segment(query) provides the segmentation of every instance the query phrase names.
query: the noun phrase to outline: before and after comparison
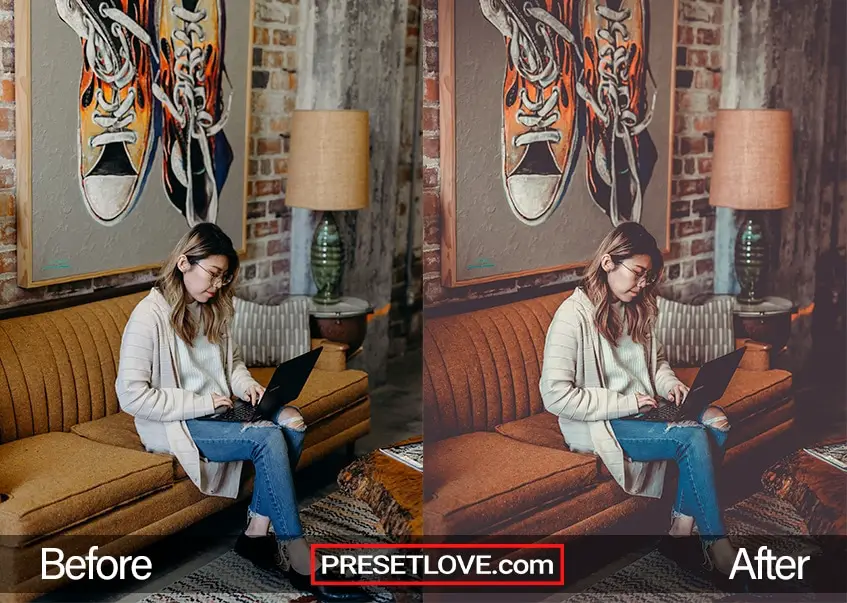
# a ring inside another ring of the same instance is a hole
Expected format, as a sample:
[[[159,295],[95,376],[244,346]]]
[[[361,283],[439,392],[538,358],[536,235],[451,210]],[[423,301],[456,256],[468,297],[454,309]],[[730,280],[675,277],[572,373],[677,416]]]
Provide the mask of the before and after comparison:
[[[847,595],[847,4],[841,0],[0,0],[0,601],[127,603],[464,603],[846,601]]]

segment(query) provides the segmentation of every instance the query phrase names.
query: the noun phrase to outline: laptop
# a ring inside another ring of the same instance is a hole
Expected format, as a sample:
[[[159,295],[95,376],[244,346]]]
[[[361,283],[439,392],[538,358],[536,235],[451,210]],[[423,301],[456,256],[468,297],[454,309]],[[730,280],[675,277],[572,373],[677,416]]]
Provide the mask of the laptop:
[[[254,406],[248,401],[236,400],[232,408],[228,408],[225,412],[199,417],[198,420],[233,422],[249,422],[261,420],[271,420],[283,406],[293,401],[299,396],[313,369],[323,348],[319,347],[278,365],[260,401]]]
[[[629,420],[668,422],[674,422],[686,420],[697,420],[702,412],[713,402],[719,399],[723,395],[743,356],[746,348],[742,347],[730,353],[714,359],[704,364],[698,373],[682,405],[678,406],[664,398],[656,397],[659,406],[649,411],[621,418]]]

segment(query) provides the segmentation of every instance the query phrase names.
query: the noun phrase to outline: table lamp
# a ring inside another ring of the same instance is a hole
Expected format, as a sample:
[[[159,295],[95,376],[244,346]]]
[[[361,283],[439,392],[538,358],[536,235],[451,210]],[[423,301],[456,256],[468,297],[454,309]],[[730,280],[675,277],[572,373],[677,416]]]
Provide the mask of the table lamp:
[[[358,110],[295,110],[292,119],[285,204],[290,207],[299,207],[323,212],[315,230],[311,247],[311,273],[317,289],[313,299],[316,304],[327,305],[338,303],[344,264],[344,251],[342,239],[333,212],[365,209],[369,202],[369,121],[367,112]]]
[[[792,113],[788,110],[772,109],[718,110],[716,121],[709,205],[744,210],[743,220],[738,231],[735,248],[735,270],[740,289],[737,301],[742,304],[757,304],[762,302],[765,280],[768,274],[770,251],[762,210],[784,209],[791,205],[793,193],[793,170],[792,166],[793,146]]]

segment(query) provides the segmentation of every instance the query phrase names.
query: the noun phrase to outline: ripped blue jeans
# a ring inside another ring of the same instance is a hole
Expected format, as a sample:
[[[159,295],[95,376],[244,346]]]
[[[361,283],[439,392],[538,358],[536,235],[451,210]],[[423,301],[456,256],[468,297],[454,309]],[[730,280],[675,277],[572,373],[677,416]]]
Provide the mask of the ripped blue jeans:
[[[704,423],[702,413],[696,425],[616,419],[609,422],[625,455],[634,461],[672,460],[679,466],[678,488],[673,513],[694,517],[702,541],[714,541],[726,535],[717,494],[714,473],[715,466],[722,462],[727,438],[729,433],[728,423],[711,420]]]
[[[280,416],[287,408],[283,408],[273,422],[265,421],[245,423],[189,420],[185,422],[201,455],[213,462],[252,461],[256,473],[252,499],[249,509],[250,513],[269,517],[276,537],[281,541],[303,537],[293,479],[293,474],[301,455],[305,436],[305,428],[291,427],[292,419],[284,419]]]

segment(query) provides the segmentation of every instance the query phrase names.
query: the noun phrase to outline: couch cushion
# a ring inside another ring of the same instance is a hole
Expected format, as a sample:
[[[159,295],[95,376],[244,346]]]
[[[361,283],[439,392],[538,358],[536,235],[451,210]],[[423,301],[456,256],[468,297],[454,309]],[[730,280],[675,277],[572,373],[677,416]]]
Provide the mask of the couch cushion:
[[[498,425],[495,429],[500,434],[518,441],[563,451],[570,451],[566,444],[558,423],[557,417],[549,412],[543,412],[526,418]]]
[[[774,369],[766,371],[754,371],[742,369],[737,369],[725,393],[715,404],[724,408],[731,423],[738,423],[753,415],[761,409],[775,406],[782,403],[791,394],[792,384],[792,373],[782,370]],[[690,387],[696,376],[699,369],[693,368],[674,369],[678,377]]]
[[[427,492],[430,497],[424,504],[424,516],[428,534],[440,535],[457,534],[468,535],[482,532],[489,526],[543,507],[556,500],[569,497],[575,492],[590,485],[597,477],[597,464],[593,456],[573,453],[525,443],[496,433],[475,432],[432,443],[425,451],[428,481]]]
[[[350,369],[342,371],[327,371],[315,368],[312,372],[300,395],[292,404],[301,411],[307,426],[355,404],[368,393],[368,375],[364,372]],[[264,386],[269,382],[276,368],[251,368],[250,372],[255,379]]]
[[[94,421],[74,425],[71,429],[72,433],[93,441],[112,446],[144,452],[146,451],[136,430],[133,417],[122,411]],[[174,475],[174,481],[187,478],[187,474],[175,456],[161,455],[172,460]]]
[[[8,500],[0,505],[0,533],[12,537],[12,541],[19,544],[40,536],[54,533],[173,484],[173,471],[169,457],[101,444],[69,433],[56,432],[23,439],[0,445],[0,491],[8,495]]]

